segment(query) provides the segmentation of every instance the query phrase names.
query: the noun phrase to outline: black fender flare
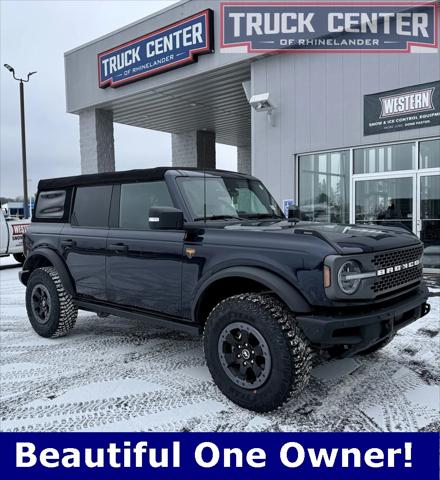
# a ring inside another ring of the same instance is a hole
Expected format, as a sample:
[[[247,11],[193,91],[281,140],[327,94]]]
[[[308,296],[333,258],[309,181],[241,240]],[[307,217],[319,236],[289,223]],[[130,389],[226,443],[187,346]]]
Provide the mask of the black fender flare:
[[[233,267],[226,268],[217,272],[202,282],[198,289],[193,302],[192,309],[192,317],[195,322],[197,319],[197,313],[199,305],[204,293],[208,287],[217,281],[225,278],[236,277],[240,277],[255,281],[265,286],[279,296],[282,301],[287,305],[289,309],[296,313],[309,313],[313,310],[301,293],[291,284],[278,275],[265,269],[249,266]]]
[[[26,285],[30,275],[38,263],[38,258],[42,257],[52,264],[57,271],[61,279],[61,281],[65,289],[70,295],[75,296],[76,291],[73,280],[63,259],[53,250],[49,248],[43,247],[35,250],[27,257],[20,273],[20,281],[25,285]]]

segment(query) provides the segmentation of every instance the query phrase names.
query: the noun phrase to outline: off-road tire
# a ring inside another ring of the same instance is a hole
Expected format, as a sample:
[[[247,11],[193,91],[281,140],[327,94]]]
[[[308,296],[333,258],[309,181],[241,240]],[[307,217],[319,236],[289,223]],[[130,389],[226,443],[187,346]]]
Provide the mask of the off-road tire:
[[[268,412],[280,407],[291,398],[299,394],[304,388],[308,382],[312,366],[312,353],[308,343],[296,321],[293,313],[274,295],[266,294],[245,293],[227,298],[220,302],[210,313],[205,326],[203,337],[205,355],[208,367],[215,382],[224,395],[241,407],[258,412]],[[235,383],[230,379],[222,365],[218,348],[220,336],[225,327],[235,322],[240,322],[249,324],[261,334],[269,348],[271,360],[271,368],[267,379],[264,384],[254,389],[243,388]]]
[[[68,334],[75,324],[78,313],[78,309],[74,304],[71,296],[64,288],[57,270],[53,267],[42,267],[33,271],[28,281],[26,291],[26,306],[29,319],[34,330],[41,336],[47,338],[52,338],[64,336]],[[39,321],[33,310],[31,297],[34,289],[37,285],[41,285],[47,289],[50,295],[50,312],[47,322],[43,324]]]
[[[19,263],[22,265],[23,265],[26,259],[25,255],[22,253],[15,253],[14,255],[13,253],[13,258]]]

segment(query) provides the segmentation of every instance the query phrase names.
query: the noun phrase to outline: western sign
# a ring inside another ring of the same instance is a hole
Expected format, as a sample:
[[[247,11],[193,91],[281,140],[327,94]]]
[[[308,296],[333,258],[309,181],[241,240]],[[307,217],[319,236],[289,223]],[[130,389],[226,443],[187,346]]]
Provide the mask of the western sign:
[[[416,47],[426,47],[436,53],[438,46],[438,2],[334,2],[245,2],[221,2],[221,51],[229,52],[268,53],[294,53],[300,51],[314,52],[331,51],[362,52],[411,52]]]
[[[364,134],[367,135],[434,126],[440,125],[440,81],[409,87],[386,92],[368,95],[364,95]]]
[[[25,232],[26,233],[28,226],[28,224],[15,224],[17,225],[12,225],[12,233],[14,236],[18,235],[22,236]]]
[[[101,53],[98,56],[98,65],[99,87],[103,88],[109,86],[116,87],[197,61],[197,56],[204,53],[211,53],[213,49],[213,31],[212,27],[213,17],[213,10],[207,9],[192,16]]]
[[[407,114],[424,111],[434,110],[432,98],[435,87],[425,89],[401,94],[380,97],[381,107],[381,113],[380,118],[383,118],[398,115]]]

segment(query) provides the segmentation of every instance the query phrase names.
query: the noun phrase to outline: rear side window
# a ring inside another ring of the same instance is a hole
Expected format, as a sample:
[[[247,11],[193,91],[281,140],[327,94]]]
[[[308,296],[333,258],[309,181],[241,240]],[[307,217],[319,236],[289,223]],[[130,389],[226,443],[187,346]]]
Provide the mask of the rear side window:
[[[77,187],[71,219],[71,225],[89,227],[108,227],[108,222],[109,212],[112,190],[112,185],[107,185],[105,186]]]
[[[121,184],[119,227],[124,229],[143,230],[149,229],[149,209],[153,206],[170,207],[174,206],[165,181],[150,182],[125,184]]]
[[[59,190],[55,191],[40,192],[37,203],[35,213],[35,217],[38,219],[59,219],[63,218],[65,210],[66,196],[66,190]]]

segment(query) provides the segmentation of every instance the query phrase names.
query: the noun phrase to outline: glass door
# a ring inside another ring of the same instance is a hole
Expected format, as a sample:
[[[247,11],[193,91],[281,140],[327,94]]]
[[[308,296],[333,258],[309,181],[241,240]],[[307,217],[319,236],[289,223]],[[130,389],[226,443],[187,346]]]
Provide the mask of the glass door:
[[[417,174],[418,184],[417,207],[418,211],[417,213],[416,230],[425,247],[424,254],[424,267],[431,268],[440,268],[440,174],[424,173]]]
[[[374,178],[368,177],[354,180],[354,222],[360,224],[372,224],[401,227],[414,232],[415,223],[414,220],[414,202],[415,180],[414,175],[402,176],[394,176],[390,175],[386,178]]]

